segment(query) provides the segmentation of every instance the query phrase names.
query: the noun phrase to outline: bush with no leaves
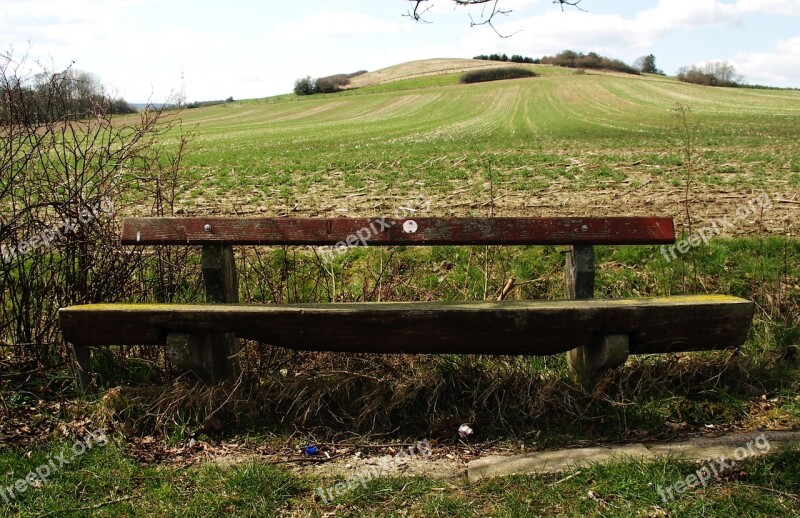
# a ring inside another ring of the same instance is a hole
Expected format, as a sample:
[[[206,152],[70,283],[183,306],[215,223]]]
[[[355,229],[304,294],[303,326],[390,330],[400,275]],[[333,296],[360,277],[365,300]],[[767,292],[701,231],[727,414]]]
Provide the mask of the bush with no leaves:
[[[522,78],[528,78],[538,76],[535,72],[527,68],[515,67],[502,67],[500,68],[486,69],[467,72],[461,76],[460,83],[465,84]]]

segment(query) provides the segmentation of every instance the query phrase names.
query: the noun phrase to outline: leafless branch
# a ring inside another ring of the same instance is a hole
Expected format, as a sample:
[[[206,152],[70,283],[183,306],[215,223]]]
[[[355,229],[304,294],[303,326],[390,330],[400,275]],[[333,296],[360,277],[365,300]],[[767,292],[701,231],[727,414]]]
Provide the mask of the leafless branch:
[[[502,38],[507,38],[522,31],[521,30],[511,34],[501,34],[494,24],[495,17],[499,15],[507,16],[513,11],[509,10],[504,10],[500,8],[500,0],[451,0],[456,7],[470,7],[479,5],[483,6],[480,18],[477,21],[470,13],[470,27],[486,25],[492,28],[495,33]],[[423,16],[432,9],[432,4],[425,4],[423,3],[431,0],[408,0],[413,3],[413,7],[409,12],[404,15],[418,22],[425,23],[431,23]],[[584,0],[552,0],[554,4],[559,4],[562,10],[565,10],[565,6],[573,7],[579,10],[586,11],[578,5]],[[422,8],[423,5],[427,6]]]
[[[481,15],[481,20],[476,22],[470,13],[470,27],[473,27],[481,25],[489,25],[497,35],[502,38],[507,38],[522,31],[521,30],[505,35],[500,33],[495,26],[493,22],[496,15],[502,15],[506,16],[512,12],[511,10],[502,10],[498,8],[499,0],[494,0],[491,6],[491,11],[487,16],[485,4]],[[486,4],[487,2],[481,0],[478,2],[468,2],[465,0],[453,0],[460,5],[468,5],[476,3],[481,3]]]
[[[576,0],[572,1],[566,0],[553,0],[553,4],[559,4],[563,12],[565,5],[573,7],[585,12],[587,11],[578,5],[584,0]]]
[[[511,13],[511,10],[503,10],[499,8],[500,0],[451,0],[455,5],[465,7],[483,5],[483,9],[480,19],[476,20],[470,13],[470,27],[485,25],[490,26],[499,37],[506,38],[512,35],[504,35],[499,32],[493,22],[496,15],[507,15]],[[424,2],[428,2],[430,0],[409,0],[414,4],[413,9],[405,15],[413,19],[418,22],[427,23],[431,23],[423,17],[433,7],[429,4],[425,9],[420,9]],[[487,14],[487,6],[491,5],[491,11]]]
[[[427,0],[411,0],[414,4],[413,10],[404,15],[413,19],[418,22],[427,23],[431,23],[423,18],[424,14],[428,12],[432,8],[430,5],[424,9],[420,10],[420,6]]]

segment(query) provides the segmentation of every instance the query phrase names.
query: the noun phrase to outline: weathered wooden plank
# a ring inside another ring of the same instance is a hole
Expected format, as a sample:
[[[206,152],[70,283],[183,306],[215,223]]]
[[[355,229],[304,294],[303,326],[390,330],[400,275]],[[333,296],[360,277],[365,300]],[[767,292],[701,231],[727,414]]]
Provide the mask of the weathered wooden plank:
[[[590,299],[594,297],[595,268],[594,247],[590,245],[578,245],[574,246],[570,246],[566,253],[565,282],[566,299],[575,300]]]
[[[339,246],[436,245],[539,245],[584,244],[608,245],[619,244],[670,244],[675,238],[672,218],[650,217],[610,218],[421,218],[394,220],[387,218],[292,219],[286,218],[232,218],[200,217],[196,218],[124,218],[121,243],[128,245],[202,245],[215,244],[238,245],[288,245]]]
[[[238,303],[238,281],[233,250],[231,246],[204,246],[202,256],[202,270],[206,293],[206,301],[210,303]]]
[[[298,350],[392,353],[512,354],[545,355],[565,352],[582,343],[594,343],[609,335],[629,335],[631,354],[673,352],[737,347],[745,341],[753,314],[753,303],[739,298],[723,296],[685,296],[668,298],[644,298],[616,300],[386,303],[264,305],[239,305],[102,304],[70,307],[59,311],[62,329],[67,341],[89,345],[165,345],[168,333],[234,333],[240,337]]]

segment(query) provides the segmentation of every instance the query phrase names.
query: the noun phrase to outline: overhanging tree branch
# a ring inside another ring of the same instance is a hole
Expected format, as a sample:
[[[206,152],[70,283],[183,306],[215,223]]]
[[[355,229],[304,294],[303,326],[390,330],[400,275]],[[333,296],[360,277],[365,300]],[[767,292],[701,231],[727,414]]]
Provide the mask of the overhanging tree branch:
[[[565,10],[564,5],[574,7],[582,11],[586,12],[587,11],[578,5],[584,0],[576,0],[572,1],[564,0],[553,0],[553,4],[559,4],[563,12]]]
[[[470,27],[485,25],[491,27],[497,35],[503,38],[509,37],[516,33],[505,35],[501,34],[497,29],[494,24],[495,17],[499,15],[507,16],[513,11],[500,9],[501,0],[449,0],[457,7],[472,7],[482,5],[481,17],[476,20],[470,13]],[[431,23],[423,17],[432,8],[432,4],[425,4],[428,0],[408,0],[413,3],[413,8],[405,15],[420,23]],[[562,10],[565,10],[565,6],[572,7],[584,11],[586,11],[578,5],[584,0],[551,0],[555,4],[559,4]]]
[[[503,38],[507,38],[522,31],[520,30],[508,35],[504,35],[499,32],[493,23],[495,16],[499,14],[505,16],[506,16],[512,12],[511,10],[503,10],[499,9],[499,0],[495,0],[491,5],[491,11],[487,16],[486,11],[486,4],[481,14],[481,20],[476,22],[470,13],[470,27],[473,27],[481,25],[487,25],[491,27],[497,35]],[[469,0],[453,0],[460,5],[468,5],[475,2],[469,2]],[[489,2],[481,1],[479,3],[485,4]]]

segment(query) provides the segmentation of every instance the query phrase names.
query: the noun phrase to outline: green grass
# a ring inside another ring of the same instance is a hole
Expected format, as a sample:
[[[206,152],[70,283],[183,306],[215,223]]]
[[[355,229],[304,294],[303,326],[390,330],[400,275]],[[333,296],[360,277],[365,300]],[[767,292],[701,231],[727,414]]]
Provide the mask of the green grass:
[[[269,214],[300,201],[300,212],[321,211],[326,214],[347,205],[340,199],[360,187],[384,198],[406,192],[411,185],[431,196],[448,194],[457,183],[475,181],[490,160],[500,190],[535,194],[554,184],[577,190],[601,187],[645,172],[666,183],[683,181],[670,170],[681,165],[680,138],[671,109],[678,101],[692,107],[689,117],[697,149],[696,184],[739,189],[751,187],[774,189],[797,184],[800,124],[800,92],[706,88],[653,77],[635,77],[601,74],[573,75],[552,67],[539,67],[544,77],[471,85],[457,85],[458,74],[420,77],[332,95],[237,102],[182,112],[185,127],[193,127],[197,137],[191,146],[187,164],[190,179],[199,181],[198,190],[184,195],[182,203],[192,208],[201,201],[212,202],[224,209],[263,207]],[[583,164],[575,170],[565,166],[570,158]]]
[[[65,513],[77,516],[89,514],[85,508],[105,502],[120,501],[92,511],[100,516],[273,516],[296,496],[309,491],[308,483],[283,470],[264,463],[251,461],[225,469],[209,465],[190,469],[175,468],[168,465],[142,465],[123,453],[123,449],[111,444],[103,448],[95,448],[53,474],[46,483],[29,488],[9,504],[0,500],[0,511],[11,511],[22,516],[38,516],[44,513]],[[65,446],[48,453],[38,452],[28,458],[17,453],[0,453],[0,486],[7,487],[45,463],[51,457],[69,448]]]
[[[384,477],[372,479],[343,492],[327,504],[317,497],[318,489],[334,485],[339,479],[298,475],[255,459],[226,467],[208,465],[185,468],[168,464],[141,466],[113,443],[101,449],[94,449],[50,476],[47,482],[30,488],[17,499],[0,502],[2,515],[31,516],[56,515],[79,516],[275,516],[279,515],[318,516],[333,512],[342,516],[405,516],[424,517],[447,516],[760,516],[794,515],[800,511],[800,469],[800,452],[790,451],[750,461],[700,487],[690,489],[673,500],[664,501],[657,488],[670,486],[700,469],[699,465],[668,460],[644,463],[631,461],[592,467],[561,475],[515,476],[473,483],[460,479],[445,481],[416,477]],[[38,451],[29,457],[18,453],[0,453],[0,486],[6,487],[42,464],[53,452]]]

